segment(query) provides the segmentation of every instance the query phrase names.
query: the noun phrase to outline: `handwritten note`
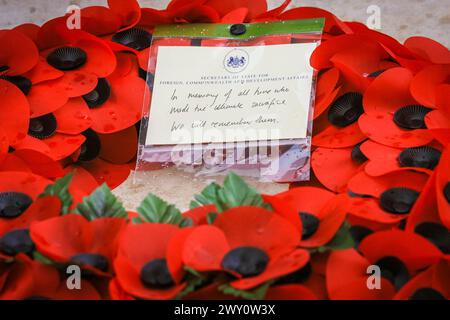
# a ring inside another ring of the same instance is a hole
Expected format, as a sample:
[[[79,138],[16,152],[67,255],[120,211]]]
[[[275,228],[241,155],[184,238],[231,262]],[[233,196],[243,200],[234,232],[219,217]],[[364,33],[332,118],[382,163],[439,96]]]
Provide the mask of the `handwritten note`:
[[[169,145],[199,143],[219,143],[306,138],[311,94],[313,70],[308,63],[316,44],[290,44],[282,45],[232,48],[228,47],[159,47],[148,127],[146,145]]]

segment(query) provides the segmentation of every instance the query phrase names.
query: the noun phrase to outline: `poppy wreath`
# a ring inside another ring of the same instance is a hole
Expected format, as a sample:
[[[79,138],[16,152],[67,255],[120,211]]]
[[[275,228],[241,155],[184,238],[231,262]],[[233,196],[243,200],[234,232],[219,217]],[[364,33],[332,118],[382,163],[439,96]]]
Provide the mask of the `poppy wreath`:
[[[411,37],[402,44],[388,35],[369,29],[361,23],[342,21],[332,14],[319,8],[301,7],[287,10],[290,0],[270,11],[265,0],[172,0],[165,11],[142,7],[134,0],[108,0],[108,7],[93,6],[81,9],[81,30],[67,30],[67,16],[55,18],[40,26],[26,23],[11,30],[0,30],[0,245],[0,299],[118,299],[231,299],[307,300],[320,299],[450,299],[450,51],[440,43],[426,37]],[[155,195],[148,195],[135,212],[127,211],[111,191],[127,179],[135,163],[142,99],[151,90],[145,81],[155,70],[148,64],[149,56],[160,44],[152,44],[152,32],[156,25],[178,23],[235,23],[272,21],[325,17],[323,41],[313,53],[310,64],[319,71],[315,104],[311,181],[291,184],[289,191],[276,195],[264,195],[248,186],[239,176],[229,173],[223,185],[211,184],[193,198],[190,211],[183,212]],[[68,290],[66,268],[76,265],[81,272],[81,290]],[[371,289],[369,269],[377,265],[380,271],[376,290]]]

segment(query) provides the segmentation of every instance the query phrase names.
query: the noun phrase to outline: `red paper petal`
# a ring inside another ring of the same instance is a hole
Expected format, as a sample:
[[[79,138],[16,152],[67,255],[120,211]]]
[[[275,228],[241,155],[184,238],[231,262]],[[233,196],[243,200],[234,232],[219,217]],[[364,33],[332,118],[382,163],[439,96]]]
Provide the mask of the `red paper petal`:
[[[139,3],[135,0],[108,0],[108,5],[112,12],[120,16],[122,21],[121,22],[122,30],[130,28],[136,25],[140,21],[141,17],[141,9]]]
[[[89,129],[93,122],[90,116],[90,112],[89,108],[85,102],[82,98],[74,98],[69,100],[66,104],[53,113],[58,123],[57,132],[67,134],[77,135]]]
[[[239,8],[232,11],[222,17],[221,22],[222,23],[241,23],[245,22],[245,20],[249,12],[249,9],[245,7],[241,8]]]
[[[64,76],[56,80],[50,81],[43,84],[52,89],[49,90],[55,90],[63,92],[67,97],[71,98],[75,97],[79,97],[88,93],[92,91],[96,88],[98,82],[98,78],[93,74],[86,73],[79,71],[66,71]]]
[[[150,98],[145,81],[135,75],[130,76],[118,79],[111,79],[110,83],[111,87],[111,94],[107,102],[98,108],[91,109],[91,115],[93,122],[92,129],[98,133],[108,134],[118,132],[132,126],[141,119],[143,105],[148,105],[147,101],[142,101]]]
[[[45,82],[35,85],[33,85],[27,97],[30,105],[30,114],[31,118],[37,117],[53,112],[57,110],[67,103],[68,99],[66,92],[60,88],[55,88],[52,82]]]
[[[424,238],[418,235],[398,230],[389,230],[387,231],[380,231],[366,237],[360,244],[359,249],[362,253],[370,262],[375,263],[381,258],[390,256],[398,258],[407,266],[410,271],[418,270],[426,267],[439,261],[443,254],[434,245]]]
[[[326,280],[327,278],[327,286],[330,299],[335,300],[388,300],[392,298],[395,293],[395,289],[389,281],[383,278],[381,280],[381,290],[370,290],[367,285],[368,278],[367,269],[370,263],[354,249],[348,249],[346,250],[334,251],[331,253],[327,267]]]
[[[328,33],[339,34],[343,32],[347,33],[351,33],[351,29],[347,26],[341,21],[333,14],[325,10],[319,8],[311,7],[302,7],[289,10],[280,15],[279,18],[281,20],[296,20],[300,19],[321,18],[325,18],[325,24],[324,31]]]
[[[101,134],[98,135],[101,143],[101,148],[99,156],[103,159],[115,164],[125,164],[133,160],[136,155],[138,142],[138,137],[136,129],[134,126],[119,132],[112,134],[105,135]]]
[[[122,20],[120,15],[112,10],[101,6],[92,6],[81,9],[81,28],[85,31],[95,35],[104,35],[114,33],[120,29]]]
[[[80,166],[87,170],[96,179],[99,184],[107,183],[108,186],[112,189],[114,189],[123,183],[127,179],[131,172],[130,165],[116,165],[100,159],[97,159],[92,161],[88,162],[81,163]]]
[[[339,69],[333,68],[328,70],[319,76],[317,84],[316,93],[316,98],[314,112],[314,119],[318,118],[331,104],[335,99],[339,91],[336,87],[339,81],[340,75]]]
[[[43,192],[46,186],[51,183],[51,181],[40,176],[31,173],[23,172],[0,172],[0,192],[18,192],[26,194],[34,199]]]
[[[268,289],[265,299],[274,301],[277,300],[317,300],[317,297],[311,290],[304,286],[300,285],[283,285],[279,286],[275,286]]]
[[[11,83],[0,79],[0,122],[2,125],[2,130],[7,137],[10,144],[14,146],[25,138],[27,134],[29,125],[29,114],[30,114],[28,101],[21,91],[21,90]],[[14,105],[14,108],[10,107]]]
[[[371,225],[375,224],[376,225],[387,225],[392,226],[398,223],[409,216],[406,214],[392,214],[383,210],[381,207],[378,199],[368,198],[357,198],[349,198],[348,203],[348,212],[352,217],[357,219],[358,223],[354,222],[354,224]]]
[[[31,81],[33,85],[35,85],[45,81],[58,79],[64,75],[65,73],[50,66],[43,57],[39,57],[39,61],[33,69],[23,75],[23,76],[27,78]]]
[[[450,148],[446,147],[448,148],[444,151],[441,157],[440,163],[437,169],[436,178],[436,188],[437,202],[439,210],[439,213],[441,220],[446,227],[450,229],[450,203],[446,198],[444,194],[444,189],[450,181],[450,169],[448,164],[450,163]]]
[[[443,45],[438,42],[426,37],[415,36],[408,38],[405,42],[405,47],[425,59],[433,63],[438,64],[450,64],[450,51]]]
[[[24,23],[12,29],[15,31],[17,31],[21,33],[30,39],[34,41],[33,42],[37,43],[37,39],[40,28],[38,25],[31,23]]]
[[[345,192],[349,180],[357,173],[361,170],[361,164],[352,160],[351,155],[353,148],[341,149],[335,149],[317,148],[312,155],[311,162],[312,168],[318,180],[326,187],[332,191],[337,192]]]
[[[275,19],[284,12],[287,7],[291,4],[292,0],[285,0],[280,6],[261,14],[261,15],[255,18],[258,20],[263,20],[267,19],[268,22],[271,18],[275,18]]]
[[[66,174],[71,172],[74,174],[69,188],[74,197],[74,202],[81,202],[83,197],[75,197],[75,193],[82,193],[88,195],[92,193],[99,185],[92,175],[86,170],[79,166],[74,165],[66,167]]]
[[[422,173],[405,171],[407,172],[394,172],[378,177],[370,177],[364,172],[359,173],[348,182],[348,187],[351,191],[360,195],[369,195],[378,198],[385,190],[393,188],[402,187],[414,190],[420,192],[423,188],[428,178],[428,175]]]
[[[86,139],[82,134],[76,135],[68,135],[59,133],[55,133],[52,137],[42,140],[50,149],[51,154],[55,160],[60,160],[64,159],[68,157],[79,149]]]
[[[430,132],[425,129],[409,130],[401,129],[393,122],[393,114],[383,113],[375,113],[373,114],[364,114],[360,117],[358,122],[362,132],[372,140],[385,145],[397,148],[406,148],[422,146],[431,142],[433,138]]]
[[[39,152],[52,158],[54,158],[54,156],[50,149],[50,147],[41,140],[38,139],[27,135],[24,140],[23,140],[18,144],[13,147],[17,150],[26,149],[34,150]]]
[[[172,18],[168,15],[167,11],[163,11],[157,10],[150,8],[142,8],[141,11],[141,20],[138,25],[149,27],[153,27],[157,25],[168,24],[172,22]]]
[[[208,0],[205,4],[212,7],[222,16],[224,16],[230,12],[238,8],[247,7],[249,10],[248,19],[252,19],[262,14],[267,11],[267,2],[264,0],[254,0],[250,1],[246,0],[231,0],[227,1],[215,0]]]
[[[291,224],[279,216],[271,212],[261,208],[255,207],[239,207],[227,211],[219,215],[213,224],[223,231],[231,248],[243,246],[254,246],[266,251],[267,254],[277,253],[281,250],[292,248],[296,246],[300,237],[299,231]]]
[[[0,66],[6,66],[10,68],[5,72],[0,72],[0,74],[5,73],[11,76],[15,76],[20,75],[30,70],[38,63],[39,55],[38,50],[34,42],[29,38],[20,32],[13,30],[0,30],[0,43],[2,43],[2,49],[0,53]]]
[[[450,85],[450,65],[434,65],[424,69],[414,76],[411,82],[411,86],[410,88],[412,96],[420,103],[424,105],[432,108],[436,108],[437,103],[436,98],[437,89],[439,85],[444,84]]]
[[[57,178],[62,177],[64,173],[61,164],[53,159],[48,155],[42,153],[38,151],[29,149],[19,149],[14,152],[14,155],[18,157],[25,163],[26,163],[27,167],[31,169],[33,173],[40,175],[47,178]]]
[[[315,146],[327,148],[345,148],[354,146],[361,142],[367,138],[360,129],[357,122],[348,126],[344,128],[340,128],[329,124],[328,119],[324,113],[316,122],[316,128],[320,128],[320,127],[325,125],[325,127],[322,131],[318,131],[317,134],[313,135],[313,140],[312,144]]]
[[[206,206],[202,206],[188,211],[183,213],[183,217],[191,218],[195,226],[206,225],[208,224],[207,217],[209,213],[217,213],[217,211],[214,205],[210,205]]]

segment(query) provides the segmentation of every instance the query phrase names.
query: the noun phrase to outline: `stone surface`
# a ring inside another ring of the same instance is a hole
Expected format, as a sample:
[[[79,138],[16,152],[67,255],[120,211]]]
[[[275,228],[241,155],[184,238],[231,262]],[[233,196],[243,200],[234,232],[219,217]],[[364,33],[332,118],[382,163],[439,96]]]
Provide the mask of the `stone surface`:
[[[381,31],[393,36],[402,41],[410,36],[421,35],[433,38],[448,46],[450,45],[450,38],[448,34],[450,23],[450,0],[399,0],[395,1],[385,0],[342,0],[326,1],[294,0],[291,6],[312,6],[321,7],[334,13],[342,19],[348,21],[359,21],[365,23],[370,16],[369,7],[374,5],[380,7],[381,19]],[[175,204],[181,209],[187,208],[193,194],[197,193],[212,180],[201,178],[196,178],[187,173],[172,168],[164,170],[146,173],[143,179],[134,180],[133,176],[123,185],[114,191],[120,196],[128,209],[135,209],[148,192],[152,192]],[[68,5],[75,4],[83,6],[94,5],[105,5],[107,1],[101,0],[90,1],[86,0],[0,0],[0,28],[11,28],[21,23],[30,22],[41,24],[51,18],[64,14]],[[260,183],[249,179],[249,182],[263,192],[270,194],[276,193],[286,189],[287,185]],[[165,7],[168,1],[164,0],[142,0],[140,5],[160,9]],[[283,0],[269,1],[271,7],[281,4]]]

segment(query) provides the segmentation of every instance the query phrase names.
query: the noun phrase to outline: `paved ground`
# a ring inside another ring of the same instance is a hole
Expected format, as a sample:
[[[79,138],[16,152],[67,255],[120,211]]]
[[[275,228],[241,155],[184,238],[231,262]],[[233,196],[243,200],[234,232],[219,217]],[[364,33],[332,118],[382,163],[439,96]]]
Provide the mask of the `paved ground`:
[[[326,1],[294,0],[292,6],[318,6],[333,12],[344,20],[354,20],[364,22],[370,17],[367,11],[370,5],[377,5],[381,10],[381,31],[391,35],[402,41],[411,35],[422,35],[431,37],[450,47],[450,39],[448,32],[450,25],[450,0],[399,0],[395,1],[385,0],[342,0]],[[193,179],[191,175],[180,172],[175,169],[170,169],[162,171],[151,172],[146,175],[145,183],[133,183],[132,178],[115,191],[121,197],[128,208],[135,208],[140,200],[150,191],[159,195],[183,209],[187,208],[192,195],[202,189],[210,180]],[[77,4],[82,6],[95,5],[105,5],[106,0],[0,0],[0,28],[9,28],[25,22],[32,22],[40,24],[53,17],[64,14],[68,5]],[[267,193],[274,193],[284,190],[286,186],[274,184],[263,184],[253,181],[249,181],[261,190]],[[164,8],[168,2],[167,0],[140,0],[142,6],[158,8]],[[271,6],[279,5],[283,0],[270,1]]]

